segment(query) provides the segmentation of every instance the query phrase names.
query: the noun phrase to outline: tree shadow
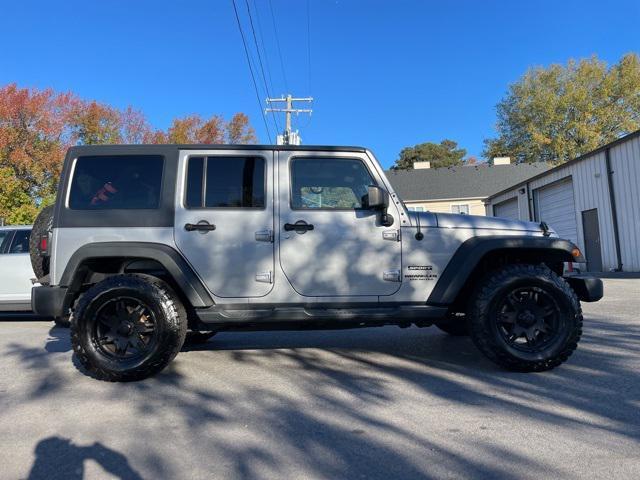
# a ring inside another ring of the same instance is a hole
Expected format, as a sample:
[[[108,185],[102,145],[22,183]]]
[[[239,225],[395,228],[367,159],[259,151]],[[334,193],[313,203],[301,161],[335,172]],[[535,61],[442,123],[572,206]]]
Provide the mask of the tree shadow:
[[[29,480],[55,479],[76,480],[83,480],[85,472],[85,464],[86,460],[92,460],[102,467],[105,471],[117,478],[131,480],[141,480],[142,476],[130,465],[126,456],[97,442],[88,446],[75,445],[71,440],[61,437],[52,436],[41,440],[34,449],[36,457],[28,476]]]
[[[604,317],[589,314],[580,348],[566,364],[551,372],[526,374],[503,371],[484,358],[468,338],[455,338],[431,329],[385,327],[339,331],[222,332],[205,345],[184,350],[165,371],[144,381],[126,384],[98,384],[103,407],[120,409],[124,398],[136,417],[135,425],[126,425],[128,435],[146,446],[144,451],[133,451],[131,459],[157,477],[216,474],[230,478],[300,477],[302,472],[313,478],[520,478],[519,472],[544,471],[549,477],[566,477],[565,468],[544,456],[524,454],[517,444],[503,444],[493,421],[494,412],[515,422],[524,421],[546,432],[579,432],[598,444],[600,438],[610,438],[604,442],[639,441],[640,371],[633,366],[640,354],[640,326],[613,322]],[[13,346],[10,354],[19,355],[44,386],[52,375],[62,381],[49,351]],[[157,437],[165,430],[184,437],[190,451],[188,459],[173,454]],[[488,434],[471,434],[449,411],[473,413],[471,418]],[[100,451],[100,447],[70,447],[74,466]],[[75,383],[73,398],[95,398],[94,381]],[[24,400],[49,399],[58,393],[56,388],[30,390]],[[115,420],[106,411],[110,430],[128,420]],[[101,429],[103,420],[93,418],[91,429]]]

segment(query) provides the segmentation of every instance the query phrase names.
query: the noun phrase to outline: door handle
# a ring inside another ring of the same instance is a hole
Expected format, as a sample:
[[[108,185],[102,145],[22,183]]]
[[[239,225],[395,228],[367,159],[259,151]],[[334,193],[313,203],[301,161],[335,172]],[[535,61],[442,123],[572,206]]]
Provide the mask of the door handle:
[[[187,223],[184,227],[186,231],[198,231],[205,232],[212,231],[216,229],[216,226],[205,221],[202,221],[196,224]]]
[[[314,225],[308,224],[302,220],[300,220],[293,224],[289,223],[284,223],[284,231],[295,231],[298,233],[305,233],[303,232],[314,230]]]

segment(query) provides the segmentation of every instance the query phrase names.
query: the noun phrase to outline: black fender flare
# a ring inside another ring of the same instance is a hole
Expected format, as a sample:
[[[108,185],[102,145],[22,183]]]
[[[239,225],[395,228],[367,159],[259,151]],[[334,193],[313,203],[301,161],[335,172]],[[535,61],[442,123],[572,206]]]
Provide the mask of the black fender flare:
[[[84,245],[74,252],[67,264],[59,283],[60,287],[71,287],[81,265],[88,260],[100,258],[136,258],[154,260],[160,263],[169,273],[193,307],[209,307],[214,304],[213,300],[202,282],[190,265],[178,251],[170,246],[163,244],[147,242],[97,242]]]
[[[441,274],[427,301],[431,305],[450,305],[455,301],[459,293],[483,257],[492,252],[506,250],[533,250],[540,253],[540,263],[552,257],[567,262],[584,262],[582,255],[574,258],[573,253],[576,247],[572,242],[562,239],[542,236],[538,237],[530,236],[477,236],[467,240],[460,245]]]

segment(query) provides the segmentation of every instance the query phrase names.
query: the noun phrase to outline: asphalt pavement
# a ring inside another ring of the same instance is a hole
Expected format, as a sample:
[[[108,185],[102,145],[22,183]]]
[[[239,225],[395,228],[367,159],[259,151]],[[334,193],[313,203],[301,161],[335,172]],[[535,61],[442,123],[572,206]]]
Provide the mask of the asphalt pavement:
[[[640,478],[640,279],[607,279],[603,302],[583,305],[585,316],[584,336],[578,350],[567,363],[550,372],[527,374],[507,372],[486,361],[467,338],[453,338],[435,329],[389,327],[342,331],[221,333],[203,346],[186,348],[163,373],[145,381],[125,384],[100,382],[81,373],[72,359],[68,331],[41,321],[0,321],[0,478],[65,479],[98,478],[195,479],[402,479],[419,478],[530,479]]]

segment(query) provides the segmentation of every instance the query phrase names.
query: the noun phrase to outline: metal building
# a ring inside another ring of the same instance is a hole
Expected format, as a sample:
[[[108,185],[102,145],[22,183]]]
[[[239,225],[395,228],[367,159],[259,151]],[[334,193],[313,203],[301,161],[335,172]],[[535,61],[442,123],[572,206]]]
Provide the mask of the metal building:
[[[565,163],[506,189],[487,198],[485,204],[487,215],[536,221],[544,221],[557,231],[560,236],[571,240],[577,244],[586,255],[588,271],[617,271],[640,272],[640,134],[639,130],[571,161]]]

